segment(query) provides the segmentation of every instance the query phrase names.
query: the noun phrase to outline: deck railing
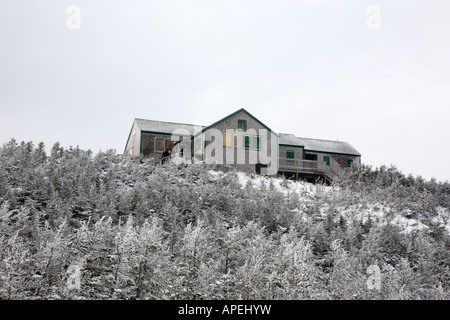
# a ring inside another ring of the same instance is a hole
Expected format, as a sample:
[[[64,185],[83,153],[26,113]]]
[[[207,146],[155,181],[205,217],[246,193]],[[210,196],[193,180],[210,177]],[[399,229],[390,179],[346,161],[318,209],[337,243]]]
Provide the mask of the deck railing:
[[[302,173],[310,174],[319,175],[332,180],[342,172],[343,170],[339,164],[331,159],[329,166],[325,161],[320,161],[300,159],[295,159],[283,157],[279,157],[279,171],[289,172],[301,174]],[[166,157],[159,159],[159,164],[162,165],[168,162],[173,158],[173,154]]]
[[[341,170],[337,170],[341,167],[331,159],[330,166],[324,161],[320,161],[299,159],[295,159],[283,157],[279,157],[279,171],[291,172],[300,174],[305,173],[324,176],[329,179],[333,179],[335,177],[339,174]]]
[[[294,159],[290,158],[280,157],[279,160],[279,168],[282,169],[294,170],[315,171],[326,171],[326,163],[322,161],[307,160],[301,159]]]

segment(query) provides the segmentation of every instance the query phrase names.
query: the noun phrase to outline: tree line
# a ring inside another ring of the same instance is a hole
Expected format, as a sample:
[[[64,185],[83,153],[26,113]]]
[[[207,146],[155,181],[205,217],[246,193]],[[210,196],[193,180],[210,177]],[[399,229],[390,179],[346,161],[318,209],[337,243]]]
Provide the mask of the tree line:
[[[280,178],[282,189],[276,187],[273,182],[242,186],[233,168],[223,169],[223,175],[209,174],[215,166],[178,164],[169,163],[162,166],[149,159],[116,155],[113,150],[96,153],[76,148],[63,148],[58,142],[46,153],[44,144],[19,143],[13,139],[0,148],[0,299],[448,299],[450,280],[449,230],[450,186],[448,182],[427,181],[419,177],[406,176],[394,167],[373,168],[366,166],[349,170],[330,186],[303,183],[304,189],[296,192],[290,188],[293,182]],[[380,287],[375,289],[368,286],[370,266],[379,267]],[[405,229],[404,225],[395,222],[398,217],[421,224],[422,228]]]

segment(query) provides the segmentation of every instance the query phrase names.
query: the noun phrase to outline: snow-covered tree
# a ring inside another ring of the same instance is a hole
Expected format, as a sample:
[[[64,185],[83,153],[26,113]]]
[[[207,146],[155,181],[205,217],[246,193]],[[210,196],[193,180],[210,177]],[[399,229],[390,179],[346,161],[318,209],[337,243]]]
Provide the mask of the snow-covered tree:
[[[162,166],[149,159],[116,155],[112,149],[94,154],[76,147],[64,148],[56,142],[47,156],[44,145],[12,140],[0,147],[0,298],[9,299],[337,299],[448,299],[450,284],[450,241],[448,213],[450,209],[450,183],[403,175],[394,167],[373,168],[366,166],[349,169],[329,186],[237,173],[230,169],[204,165],[167,164]],[[370,280],[374,274],[380,278],[380,288],[373,289]],[[242,179],[249,181],[242,186]]]
[[[282,234],[279,245],[274,258],[275,269],[270,277],[270,286],[273,293],[273,298],[282,299],[315,299],[315,294],[316,278],[318,271],[316,268],[310,244],[306,241],[304,237],[299,238],[296,230],[292,227],[288,233]]]

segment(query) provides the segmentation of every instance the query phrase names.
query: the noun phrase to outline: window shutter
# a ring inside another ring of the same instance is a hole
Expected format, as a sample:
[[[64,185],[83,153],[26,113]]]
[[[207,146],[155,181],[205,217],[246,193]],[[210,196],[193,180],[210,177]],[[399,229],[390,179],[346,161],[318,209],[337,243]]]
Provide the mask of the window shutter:
[[[244,136],[244,144],[245,148],[250,148],[250,137],[248,136]]]
[[[223,136],[223,147],[230,147],[231,145],[231,134],[227,133],[224,133]]]
[[[353,162],[353,159],[347,159],[347,167],[351,167]]]

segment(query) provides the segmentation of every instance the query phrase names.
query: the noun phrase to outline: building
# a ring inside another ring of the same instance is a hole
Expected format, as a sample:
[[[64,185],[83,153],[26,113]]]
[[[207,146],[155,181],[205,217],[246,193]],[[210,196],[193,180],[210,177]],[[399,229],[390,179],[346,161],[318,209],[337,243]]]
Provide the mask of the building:
[[[152,157],[159,160],[165,151],[171,151],[173,156],[182,156],[186,161],[203,162],[219,165],[231,165],[244,172],[253,172],[266,175],[283,175],[290,178],[312,180],[320,178],[326,181],[330,181],[343,172],[345,168],[361,164],[361,154],[347,142],[299,137],[292,134],[277,133],[244,109],[240,109],[207,127],[188,124],[139,119],[134,120],[126,145],[124,153],[130,155]]]

